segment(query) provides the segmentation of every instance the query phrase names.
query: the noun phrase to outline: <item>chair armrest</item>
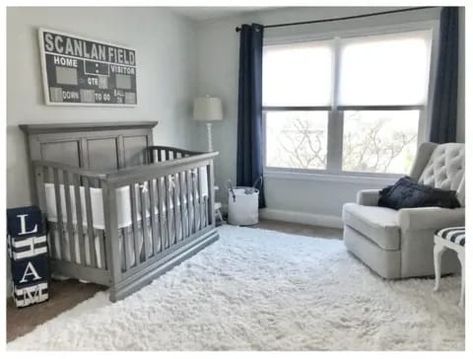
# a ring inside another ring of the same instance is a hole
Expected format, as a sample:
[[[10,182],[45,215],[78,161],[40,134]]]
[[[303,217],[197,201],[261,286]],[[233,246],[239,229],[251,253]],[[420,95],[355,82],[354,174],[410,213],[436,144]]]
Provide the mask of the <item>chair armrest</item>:
[[[430,229],[435,230],[452,226],[463,226],[465,222],[465,208],[459,208],[451,209],[436,207],[424,207],[422,208],[406,208],[398,210],[398,218],[401,229],[418,230]]]
[[[380,190],[376,189],[366,189],[368,190],[364,190],[358,191],[357,196],[357,204],[368,206],[376,206],[378,205],[379,195]]]

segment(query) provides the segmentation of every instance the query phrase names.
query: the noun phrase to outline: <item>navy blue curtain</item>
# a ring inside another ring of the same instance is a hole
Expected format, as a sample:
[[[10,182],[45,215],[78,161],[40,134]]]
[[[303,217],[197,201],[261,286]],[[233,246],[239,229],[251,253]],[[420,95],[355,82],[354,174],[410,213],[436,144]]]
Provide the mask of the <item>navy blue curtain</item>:
[[[237,186],[252,186],[259,177],[263,175],[262,122],[262,60],[263,38],[263,26],[256,24],[249,25],[245,24],[241,26],[240,37],[239,89],[238,96],[238,134],[237,157]],[[263,184],[260,193],[260,208],[265,206],[264,190]]]
[[[445,7],[441,9],[440,24],[439,51],[433,102],[432,111],[432,119],[430,135],[430,141],[438,143],[456,142],[457,117],[457,97],[458,75],[458,57],[459,27],[458,22],[459,12],[458,7]]]

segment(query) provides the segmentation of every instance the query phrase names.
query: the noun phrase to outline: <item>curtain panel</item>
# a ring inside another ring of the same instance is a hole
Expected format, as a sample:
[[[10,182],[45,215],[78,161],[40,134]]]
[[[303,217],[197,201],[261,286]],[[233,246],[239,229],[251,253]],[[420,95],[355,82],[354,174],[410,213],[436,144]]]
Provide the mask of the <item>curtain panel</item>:
[[[240,34],[239,75],[238,108],[237,173],[237,186],[252,186],[263,173],[263,139],[262,110],[262,63],[263,41],[263,26],[258,24],[242,24]],[[259,198],[259,204],[260,208],[265,207],[264,188],[264,184],[262,184]]]
[[[440,22],[440,26],[438,60],[436,72],[436,78],[433,98],[430,141],[438,143],[456,142],[457,118],[458,61],[459,57],[459,27],[458,23],[459,13],[458,7],[445,7],[441,9]]]

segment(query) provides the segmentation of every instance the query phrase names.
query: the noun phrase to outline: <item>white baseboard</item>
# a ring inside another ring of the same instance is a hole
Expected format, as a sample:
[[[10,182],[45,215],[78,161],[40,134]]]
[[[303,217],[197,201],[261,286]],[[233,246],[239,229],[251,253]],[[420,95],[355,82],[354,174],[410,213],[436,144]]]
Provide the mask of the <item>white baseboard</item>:
[[[261,209],[259,213],[261,218],[265,219],[276,220],[295,223],[328,227],[335,228],[343,228],[343,222],[341,217],[329,215],[325,215],[301,212],[290,211],[275,209],[265,208]]]

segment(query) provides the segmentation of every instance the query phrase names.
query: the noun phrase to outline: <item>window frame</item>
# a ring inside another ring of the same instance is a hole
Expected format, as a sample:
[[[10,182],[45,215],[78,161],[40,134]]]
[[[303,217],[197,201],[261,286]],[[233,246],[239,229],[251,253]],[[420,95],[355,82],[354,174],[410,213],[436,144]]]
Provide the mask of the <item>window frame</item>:
[[[264,46],[291,44],[299,42],[322,41],[334,41],[334,51],[332,71],[332,95],[331,106],[262,106],[262,112],[264,171],[264,177],[283,178],[312,178],[325,179],[331,181],[335,179],[348,182],[367,181],[374,181],[374,183],[388,183],[404,174],[400,173],[391,173],[344,171],[342,167],[343,159],[343,120],[344,111],[352,110],[369,111],[392,110],[396,111],[405,110],[419,110],[419,118],[417,142],[417,146],[426,141],[428,137],[429,122],[431,109],[431,100],[433,93],[433,85],[435,81],[435,69],[438,55],[438,42],[439,20],[434,20],[424,21],[391,25],[333,31],[320,31],[316,34],[302,34],[264,38]],[[344,106],[336,104],[340,74],[340,43],[342,39],[375,35],[384,35],[415,31],[431,31],[429,78],[427,88],[427,98],[425,103],[421,105],[376,105]],[[266,146],[267,124],[266,113],[270,111],[328,111],[327,150],[327,160],[326,169],[308,169],[267,166]]]

